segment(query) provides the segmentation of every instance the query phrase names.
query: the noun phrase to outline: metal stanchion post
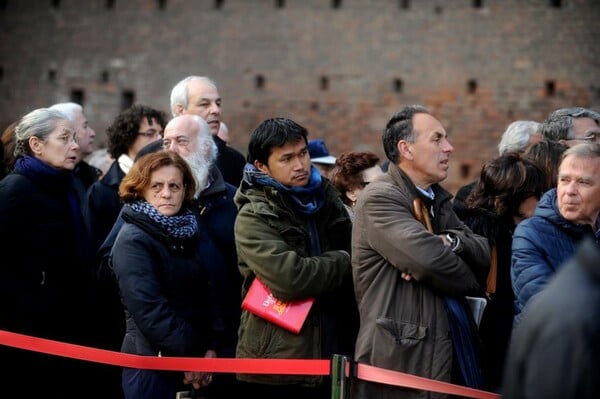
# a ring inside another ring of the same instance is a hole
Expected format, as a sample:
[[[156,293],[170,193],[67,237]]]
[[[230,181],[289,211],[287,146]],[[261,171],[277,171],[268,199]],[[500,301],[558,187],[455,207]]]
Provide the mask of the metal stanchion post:
[[[346,371],[351,363],[351,360],[347,356],[337,355],[333,355],[331,362],[331,380],[332,388],[331,390],[332,394],[331,399],[346,399],[347,395],[349,378],[346,375]]]

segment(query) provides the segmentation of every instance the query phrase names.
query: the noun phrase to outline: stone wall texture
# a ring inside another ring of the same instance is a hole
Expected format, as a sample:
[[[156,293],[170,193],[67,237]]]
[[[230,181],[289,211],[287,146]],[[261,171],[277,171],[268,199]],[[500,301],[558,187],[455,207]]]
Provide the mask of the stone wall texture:
[[[403,105],[417,103],[428,106],[445,126],[455,147],[449,176],[443,185],[452,192],[477,176],[483,162],[497,155],[497,145],[505,126],[520,118],[541,121],[554,109],[573,105],[600,109],[600,0],[181,0],[0,0],[0,121],[2,128],[32,109],[80,98],[101,147],[106,142],[105,129],[128,100],[169,111],[169,93],[174,84],[187,75],[207,75],[216,81],[223,100],[222,119],[229,127],[234,146],[245,153],[248,137],[256,125],[268,117],[287,116],[309,128],[311,138],[324,138],[333,156],[348,150],[371,150],[384,158],[380,134],[390,116]]]

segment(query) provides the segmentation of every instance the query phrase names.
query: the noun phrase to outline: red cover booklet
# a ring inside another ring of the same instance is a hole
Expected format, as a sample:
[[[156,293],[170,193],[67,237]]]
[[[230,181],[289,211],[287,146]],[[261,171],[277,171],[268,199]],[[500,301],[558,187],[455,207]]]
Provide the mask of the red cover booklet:
[[[252,283],[242,303],[242,308],[247,310],[252,313],[292,332],[298,335],[314,301],[314,297],[300,301],[284,302],[274,297],[268,288],[256,277]]]

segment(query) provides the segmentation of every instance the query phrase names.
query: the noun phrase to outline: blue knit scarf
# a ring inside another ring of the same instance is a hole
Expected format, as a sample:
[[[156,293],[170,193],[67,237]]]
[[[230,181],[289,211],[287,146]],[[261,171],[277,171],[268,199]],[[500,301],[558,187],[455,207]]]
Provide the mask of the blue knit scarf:
[[[15,162],[14,170],[19,173],[33,180],[37,183],[55,190],[64,192],[67,198],[69,206],[71,210],[76,231],[76,236],[78,240],[77,247],[79,257],[84,258],[88,256],[90,242],[87,239],[87,231],[84,224],[77,193],[73,185],[74,177],[74,173],[68,170],[55,168],[38,158],[32,156],[26,155],[18,158]]]
[[[244,171],[244,175],[243,180],[251,186],[268,186],[274,188],[285,197],[291,200],[295,209],[299,212],[305,215],[311,215],[317,212],[325,204],[325,193],[321,186],[322,182],[321,176],[319,172],[315,167],[311,166],[311,174],[308,183],[304,186],[289,187],[280,183],[265,173],[260,171],[254,166],[250,164],[246,164]]]
[[[139,200],[132,203],[124,205],[129,207],[134,211],[146,215],[152,220],[161,226],[168,234],[170,236],[177,238],[191,238],[198,230],[198,224],[195,216],[188,208],[178,215],[170,216],[166,216],[162,214],[153,206],[144,200]]]

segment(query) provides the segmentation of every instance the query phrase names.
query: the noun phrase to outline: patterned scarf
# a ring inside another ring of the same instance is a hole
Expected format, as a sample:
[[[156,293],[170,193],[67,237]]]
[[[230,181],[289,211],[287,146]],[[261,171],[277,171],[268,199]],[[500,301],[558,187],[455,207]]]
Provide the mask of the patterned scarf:
[[[292,200],[295,209],[299,212],[306,215],[311,215],[317,212],[325,204],[325,193],[321,186],[322,180],[319,171],[313,166],[311,166],[311,174],[307,185],[300,187],[290,187],[280,183],[265,173],[261,172],[254,166],[250,164],[246,164],[244,171],[244,176],[243,180],[250,185],[267,186],[275,188],[279,193]]]
[[[196,218],[189,208],[185,210],[181,214],[172,216],[166,216],[162,214],[154,207],[145,200],[139,200],[129,204],[124,205],[129,207],[134,211],[148,216],[152,220],[160,225],[170,236],[178,238],[191,238],[198,230],[198,226]]]

